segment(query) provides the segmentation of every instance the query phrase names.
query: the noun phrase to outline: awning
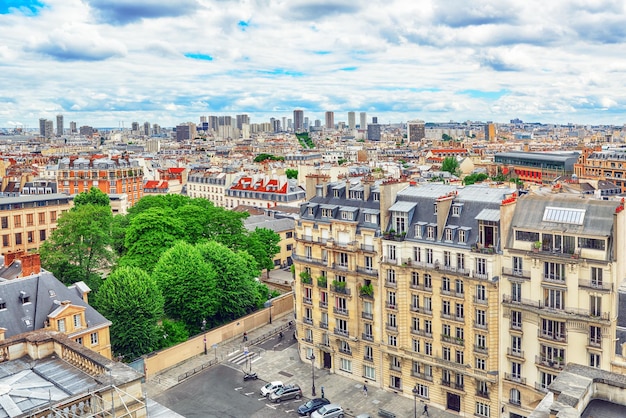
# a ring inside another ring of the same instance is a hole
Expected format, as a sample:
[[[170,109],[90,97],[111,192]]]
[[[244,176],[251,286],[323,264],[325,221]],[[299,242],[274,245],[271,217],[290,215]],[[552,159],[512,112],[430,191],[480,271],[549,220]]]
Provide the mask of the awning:
[[[397,202],[389,208],[389,211],[406,212],[408,212],[414,209],[417,205],[416,203],[412,202]]]
[[[474,218],[477,220],[496,222],[500,222],[500,210],[496,209],[482,209],[481,212]]]

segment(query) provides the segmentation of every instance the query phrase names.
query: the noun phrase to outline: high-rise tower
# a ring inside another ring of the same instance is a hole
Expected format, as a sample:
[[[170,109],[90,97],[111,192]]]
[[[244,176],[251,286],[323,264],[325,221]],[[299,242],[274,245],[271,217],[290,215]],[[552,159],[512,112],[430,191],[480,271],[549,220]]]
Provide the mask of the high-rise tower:
[[[303,110],[295,110],[293,111],[294,119],[294,130],[295,132],[299,132],[304,130],[304,114]]]
[[[356,125],[355,112],[351,111],[352,112],[348,112],[348,125],[350,130],[354,130],[356,127]]]
[[[328,112],[325,112],[325,125],[327,129],[334,129],[334,112],[330,111],[326,111]]]
[[[56,116],[57,128],[56,136],[62,136],[64,132],[64,118],[62,114],[60,114]]]
[[[360,129],[367,129],[367,121],[366,112],[360,112],[360,126],[359,124]]]

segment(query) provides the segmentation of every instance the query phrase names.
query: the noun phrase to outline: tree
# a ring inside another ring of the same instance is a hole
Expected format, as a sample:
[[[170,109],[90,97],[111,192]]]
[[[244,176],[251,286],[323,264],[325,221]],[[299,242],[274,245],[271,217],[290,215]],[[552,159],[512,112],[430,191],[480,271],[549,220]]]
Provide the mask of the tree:
[[[99,206],[103,206],[110,207],[110,200],[107,194],[103,192],[97,187],[91,187],[88,192],[83,192],[79,193],[75,196],[73,200],[74,206],[73,210],[81,206],[88,204]]]
[[[442,140],[445,141],[449,141],[453,139],[451,136],[445,133],[443,134],[442,135]]]
[[[180,241],[162,254],[152,272],[152,276],[158,285],[164,297],[164,310],[169,319],[182,320],[190,333],[198,333],[204,318],[210,323],[214,322],[214,316],[219,306],[218,297],[222,292],[221,288],[216,287],[216,273],[212,266],[204,260],[203,256],[194,245]],[[234,299],[233,303],[240,303]]]
[[[252,232],[248,234],[248,243],[246,250],[256,261],[259,270],[266,269],[269,276],[269,270],[274,269],[274,256],[280,251],[280,247],[278,244],[280,241],[280,236],[272,230],[265,228],[257,228]]]
[[[476,173],[466,176],[463,180],[464,185],[469,185],[484,181],[488,178],[488,175],[484,173]]]
[[[445,157],[442,163],[441,171],[445,171],[457,176],[459,175],[459,164],[456,158],[454,157]]]
[[[180,321],[174,321],[167,319],[163,319],[161,324],[159,327],[159,335],[163,337],[159,339],[159,349],[169,347],[184,342],[189,338],[189,334],[184,323]]]
[[[256,261],[246,251],[235,252],[224,245],[216,242],[210,242],[195,246],[205,262],[209,264],[216,275],[216,286],[219,290],[216,294],[218,308],[215,320],[220,323],[243,316],[259,308],[266,299],[267,293],[262,294],[258,291],[260,285],[257,279],[259,272]]]
[[[49,240],[45,241],[40,250],[42,266],[53,273],[60,280],[66,284],[70,284],[79,281],[84,281],[95,291],[99,286],[101,280],[96,270],[109,268],[114,262],[114,254],[111,248],[111,228],[112,216],[110,207],[85,204],[63,214],[58,219],[57,228],[51,235]]]
[[[287,169],[286,168],[285,173],[288,179],[297,179],[298,175],[298,170],[296,169]]]
[[[164,300],[160,290],[153,278],[140,268],[128,267],[120,267],[110,274],[103,283],[96,295],[96,304],[100,313],[112,322],[110,329],[111,341],[113,352],[130,360],[160,348],[161,344],[161,334],[157,326],[157,322],[163,315]]]
[[[141,267],[150,272],[163,252],[167,250],[173,246],[175,242],[184,239],[184,231],[183,224],[174,216],[174,211],[170,209],[153,207],[131,218],[125,236],[125,243],[126,253],[120,260],[120,265]]]

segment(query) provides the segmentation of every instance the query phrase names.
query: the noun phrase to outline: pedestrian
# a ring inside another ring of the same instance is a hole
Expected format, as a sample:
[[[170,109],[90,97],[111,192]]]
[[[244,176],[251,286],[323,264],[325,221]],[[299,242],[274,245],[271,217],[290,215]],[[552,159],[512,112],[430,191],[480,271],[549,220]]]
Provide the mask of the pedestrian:
[[[322,385],[321,390],[321,397],[324,398],[325,398],[324,392],[324,388]]]
[[[368,389],[365,383],[363,386],[363,393],[366,398],[368,394]]]
[[[243,342],[247,342],[248,340],[247,332],[244,332],[243,335]]]
[[[425,415],[429,417],[428,407],[425,403],[424,408],[423,415]]]

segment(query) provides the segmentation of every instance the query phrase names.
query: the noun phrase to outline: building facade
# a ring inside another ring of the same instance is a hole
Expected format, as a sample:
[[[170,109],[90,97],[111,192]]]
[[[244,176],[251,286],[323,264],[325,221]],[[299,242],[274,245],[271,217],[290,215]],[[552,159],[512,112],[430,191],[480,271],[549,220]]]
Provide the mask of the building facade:
[[[623,203],[565,198],[559,195],[518,197],[512,188],[431,184],[417,187],[402,182],[384,181],[369,189],[354,181],[329,182],[322,176],[307,176],[307,202],[301,206],[301,219],[296,225],[297,245],[293,256],[296,268],[295,301],[301,357],[336,373],[421,400],[465,416],[518,418],[528,417],[564,365],[571,362],[611,370],[616,354],[612,347],[616,334],[617,287],[624,276],[623,262],[617,261],[624,248]]]

